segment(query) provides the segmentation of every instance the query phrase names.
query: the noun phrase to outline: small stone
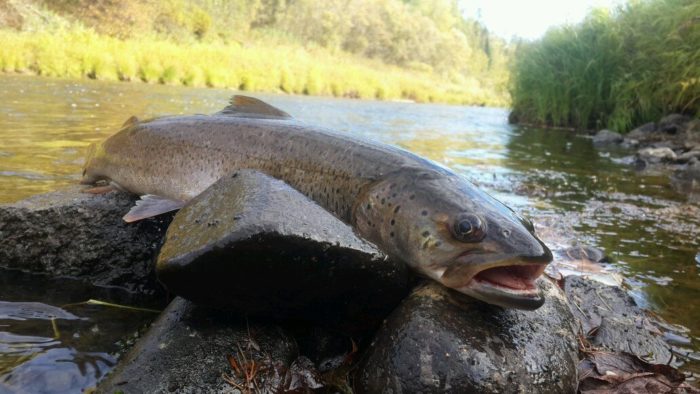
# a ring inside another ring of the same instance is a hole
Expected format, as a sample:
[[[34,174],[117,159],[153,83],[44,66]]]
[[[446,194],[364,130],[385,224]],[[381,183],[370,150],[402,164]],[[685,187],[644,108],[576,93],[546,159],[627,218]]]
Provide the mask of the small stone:
[[[659,163],[663,161],[671,161],[676,160],[677,156],[673,150],[667,147],[663,147],[659,148],[646,148],[642,149],[637,152],[637,157],[642,160],[648,163]]]
[[[608,262],[608,258],[605,253],[602,249],[591,246],[586,245],[577,246],[571,247],[563,251],[564,256],[570,260],[587,260],[596,263],[601,263]]]
[[[653,122],[649,122],[630,131],[626,136],[626,138],[631,139],[642,140],[649,134],[656,130],[656,124]]]
[[[700,159],[700,149],[696,150],[691,150],[687,152],[681,154],[677,156],[677,161],[682,162],[687,162],[693,159],[693,158]]]
[[[593,144],[598,145],[617,144],[622,142],[623,138],[621,134],[612,131],[607,129],[601,130],[593,136]]]
[[[670,134],[675,134],[682,129],[684,124],[690,121],[692,118],[688,116],[680,114],[671,114],[664,117],[659,121],[658,128],[661,131]]]

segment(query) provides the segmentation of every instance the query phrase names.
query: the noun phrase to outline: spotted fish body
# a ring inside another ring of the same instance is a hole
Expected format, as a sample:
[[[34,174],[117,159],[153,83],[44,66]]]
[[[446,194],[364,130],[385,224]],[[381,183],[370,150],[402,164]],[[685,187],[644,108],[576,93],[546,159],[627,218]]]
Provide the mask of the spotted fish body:
[[[542,301],[533,282],[551,259],[551,253],[535,235],[529,223],[458,175],[439,165],[402,149],[313,127],[294,120],[282,111],[251,98],[235,96],[231,106],[216,114],[168,117],[141,122],[132,118],[120,131],[92,149],[86,162],[83,183],[107,180],[135,194],[156,196],[177,206],[199,194],[220,178],[238,169],[255,169],[284,181],[356,229],[359,235],[375,243],[387,253],[404,261],[419,272],[457,290],[498,305],[531,309],[540,306]]]

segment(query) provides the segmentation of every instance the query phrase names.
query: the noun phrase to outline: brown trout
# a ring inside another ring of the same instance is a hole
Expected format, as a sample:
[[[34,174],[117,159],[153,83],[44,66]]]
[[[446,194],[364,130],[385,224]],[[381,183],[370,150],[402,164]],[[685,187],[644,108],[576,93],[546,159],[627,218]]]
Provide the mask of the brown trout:
[[[166,117],[143,121],[131,118],[120,131],[90,149],[83,173],[82,183],[93,184],[98,181],[109,181],[117,187],[142,196],[142,200],[124,218],[128,222],[177,209],[225,175],[240,169],[254,169],[284,181],[354,228],[360,236],[372,242],[389,255],[403,261],[419,273],[453,289],[489,303],[511,308],[536,309],[544,302],[534,282],[552,259],[551,251],[536,236],[531,222],[445,167],[396,147],[340,134],[298,122],[282,111],[256,99],[235,95],[230,106],[215,114]]]

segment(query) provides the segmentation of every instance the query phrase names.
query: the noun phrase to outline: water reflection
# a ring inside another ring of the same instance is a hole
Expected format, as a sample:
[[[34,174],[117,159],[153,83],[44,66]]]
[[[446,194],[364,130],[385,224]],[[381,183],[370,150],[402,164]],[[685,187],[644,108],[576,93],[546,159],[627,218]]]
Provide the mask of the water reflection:
[[[0,347],[0,393],[59,393],[80,392],[84,389],[95,385],[116,363],[116,357],[125,350],[126,340],[133,339],[156,315],[152,313],[102,307],[83,303],[90,298],[132,305],[144,303],[140,298],[115,289],[98,289],[68,279],[58,280],[12,271],[0,270]]]

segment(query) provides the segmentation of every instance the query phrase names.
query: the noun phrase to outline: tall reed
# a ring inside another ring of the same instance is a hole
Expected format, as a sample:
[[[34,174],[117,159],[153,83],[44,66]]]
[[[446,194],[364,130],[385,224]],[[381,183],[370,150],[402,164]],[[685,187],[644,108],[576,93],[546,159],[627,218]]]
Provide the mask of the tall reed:
[[[656,120],[664,114],[676,111],[696,116],[700,110],[700,3],[696,0],[641,0],[610,12],[603,10],[592,11],[581,24],[550,29],[541,40],[521,45],[517,52],[512,66],[511,87],[512,104],[514,117],[522,122],[591,129],[604,127],[624,132],[639,124]]]

